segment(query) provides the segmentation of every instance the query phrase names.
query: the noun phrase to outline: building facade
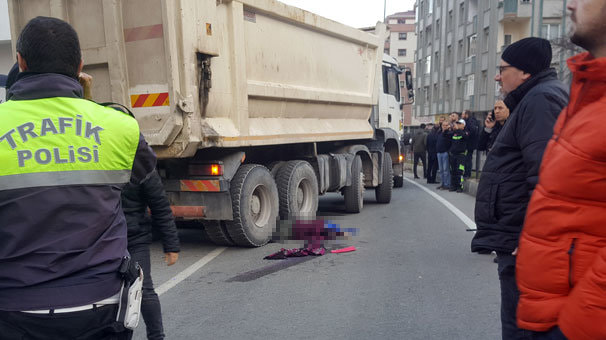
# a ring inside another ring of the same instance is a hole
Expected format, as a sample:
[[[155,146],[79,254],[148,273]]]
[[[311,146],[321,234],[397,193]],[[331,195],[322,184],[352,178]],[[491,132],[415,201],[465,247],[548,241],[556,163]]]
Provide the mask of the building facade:
[[[410,68],[413,74],[415,73],[415,66],[414,53],[417,47],[416,21],[414,11],[406,11],[397,13],[387,16],[385,20],[388,28],[388,36],[385,43],[385,53],[397,59],[400,67],[405,67]],[[409,101],[406,95],[407,92],[404,79],[404,75],[402,73],[400,82],[401,86],[401,93],[405,104],[403,107],[403,113],[401,122],[402,126],[419,125],[412,113],[413,109],[413,103]]]
[[[553,44],[564,35],[566,22],[562,21],[565,5],[563,0],[417,0],[415,5],[418,40],[415,58],[417,72],[415,78],[415,104],[412,113],[420,120],[436,120],[441,116],[454,111],[470,110],[477,113],[491,110],[495,101],[499,95],[499,86],[494,80],[501,53],[510,44],[528,36],[541,36],[550,40],[554,46],[554,54],[552,66],[563,73],[565,52]]]

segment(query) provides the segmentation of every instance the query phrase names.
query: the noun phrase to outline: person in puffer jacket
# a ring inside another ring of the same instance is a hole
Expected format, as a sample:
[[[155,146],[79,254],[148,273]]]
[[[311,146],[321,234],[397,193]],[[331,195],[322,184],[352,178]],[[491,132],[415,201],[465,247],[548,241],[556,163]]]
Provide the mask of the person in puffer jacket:
[[[556,71],[550,67],[552,51],[549,41],[539,38],[525,38],[508,46],[502,55],[498,73],[495,78],[501,85],[501,90],[506,96],[504,102],[511,112],[510,116],[497,137],[484,165],[476,193],[475,218],[477,231],[472,240],[471,250],[478,253],[496,251],[497,257],[497,268],[501,291],[501,322],[503,339],[526,339],[528,331],[518,328],[516,322],[516,311],[519,294],[516,282],[515,254],[522,229],[527,206],[534,188],[538,180],[538,174],[543,152],[553,132],[553,127],[558,116],[568,101],[567,89],[562,82],[558,80]]]
[[[569,105],[560,114],[542,161],[538,183],[531,198],[519,245],[517,264],[517,278],[520,295],[517,317],[519,327],[535,332],[536,339],[606,339],[606,139],[604,135],[606,126],[606,37],[603,33],[606,29],[606,3],[602,0],[568,1],[568,9],[573,23],[571,41],[589,51],[568,59],[568,65],[573,75]]]

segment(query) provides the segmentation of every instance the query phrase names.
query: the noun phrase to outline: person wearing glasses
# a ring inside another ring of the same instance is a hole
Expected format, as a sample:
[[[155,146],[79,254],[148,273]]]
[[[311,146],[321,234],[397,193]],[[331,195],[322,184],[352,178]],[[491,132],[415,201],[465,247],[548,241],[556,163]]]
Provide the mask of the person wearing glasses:
[[[497,253],[498,272],[501,291],[501,319],[503,339],[527,339],[530,332],[518,328],[516,322],[516,311],[519,295],[515,277],[515,267],[518,242],[523,225],[528,203],[538,179],[539,168],[544,150],[551,136],[556,119],[568,101],[568,91],[562,82],[557,79],[556,71],[550,67],[552,55],[551,43],[544,39],[533,37],[520,40],[508,46],[503,53],[495,80],[501,85],[501,91],[505,97],[504,102],[511,113],[488,154],[480,179],[476,197],[475,216],[477,231],[471,243],[472,252],[483,253],[493,251]]]

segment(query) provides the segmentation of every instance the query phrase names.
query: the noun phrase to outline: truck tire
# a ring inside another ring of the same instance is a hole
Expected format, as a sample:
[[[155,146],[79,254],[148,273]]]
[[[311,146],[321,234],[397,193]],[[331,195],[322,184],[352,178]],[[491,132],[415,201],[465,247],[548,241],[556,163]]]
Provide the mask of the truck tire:
[[[383,159],[383,180],[381,184],[375,188],[375,193],[376,199],[378,203],[390,203],[392,195],[392,190],[394,185],[392,160],[389,153],[385,152]]]
[[[394,183],[393,187],[395,188],[399,188],[403,187],[403,185],[404,181],[402,176],[394,176]]]
[[[271,174],[274,179],[277,177],[278,172],[280,169],[285,163],[284,161],[273,161],[267,165],[267,167],[269,170]]]
[[[279,211],[281,219],[286,219],[292,216],[299,216],[315,218],[318,207],[318,183],[316,175],[312,167],[307,161],[295,160],[286,162],[279,170],[277,174],[276,179],[279,197]]]
[[[225,221],[210,220],[204,222],[204,230],[206,235],[209,240],[215,244],[225,246],[231,246],[235,245],[234,241],[231,238],[227,230],[227,226]]]
[[[345,210],[350,213],[358,213],[362,210],[363,206],[364,192],[364,175],[362,171],[362,162],[360,156],[356,155],[353,161],[351,169],[351,173],[352,177],[350,186],[346,186],[344,190]]]
[[[230,192],[232,201],[233,217],[233,221],[226,221],[227,232],[236,245],[250,247],[258,247],[264,245],[270,240],[273,230],[275,230],[279,206],[278,199],[278,192],[276,184],[268,169],[262,165],[252,164],[241,165],[231,182]]]

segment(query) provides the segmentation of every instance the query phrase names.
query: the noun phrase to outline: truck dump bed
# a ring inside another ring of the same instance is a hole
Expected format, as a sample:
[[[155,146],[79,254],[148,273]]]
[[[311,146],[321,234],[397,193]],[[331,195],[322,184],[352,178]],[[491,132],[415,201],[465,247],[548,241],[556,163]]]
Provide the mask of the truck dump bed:
[[[22,27],[34,16],[54,16],[69,22],[79,34],[86,72],[93,76],[93,97],[98,102],[117,102],[131,107],[146,138],[161,158],[191,157],[199,148],[268,145],[370,138],[374,134],[368,120],[373,106],[378,100],[383,39],[273,0],[122,0],[61,1],[57,0],[9,0],[9,10],[14,44]]]

